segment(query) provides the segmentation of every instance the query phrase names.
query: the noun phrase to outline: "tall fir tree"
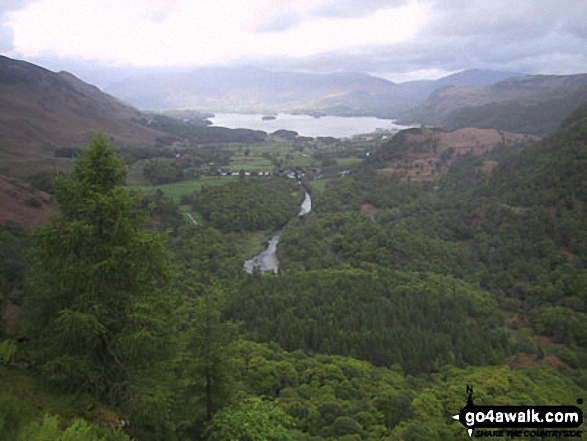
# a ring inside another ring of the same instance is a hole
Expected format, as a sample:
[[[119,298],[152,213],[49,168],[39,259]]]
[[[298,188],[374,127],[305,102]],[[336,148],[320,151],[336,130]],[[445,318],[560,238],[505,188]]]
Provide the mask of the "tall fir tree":
[[[228,402],[235,386],[234,381],[235,372],[231,357],[237,329],[233,324],[222,320],[222,306],[224,294],[217,285],[213,285],[197,296],[193,295],[196,290],[190,289],[188,314],[189,318],[189,326],[186,331],[188,346],[184,354],[183,367],[181,375],[183,387],[177,414],[181,416],[184,428],[183,435],[190,439],[198,439],[202,436],[205,425],[210,422],[214,414],[221,410]]]
[[[183,320],[178,314],[181,298],[171,287],[172,270],[169,264],[170,260],[161,237],[145,229],[146,211],[140,207],[140,201],[124,187],[125,171],[123,163],[104,135],[99,135],[81,157],[75,160],[68,175],[58,178],[55,183],[55,194],[60,207],[61,215],[35,233],[35,265],[27,308],[26,330],[33,343],[32,354],[38,368],[51,380],[72,390],[88,392],[110,403],[124,405],[130,415],[147,420],[153,424],[163,424],[172,405],[172,387],[174,365],[181,348],[180,327]]]

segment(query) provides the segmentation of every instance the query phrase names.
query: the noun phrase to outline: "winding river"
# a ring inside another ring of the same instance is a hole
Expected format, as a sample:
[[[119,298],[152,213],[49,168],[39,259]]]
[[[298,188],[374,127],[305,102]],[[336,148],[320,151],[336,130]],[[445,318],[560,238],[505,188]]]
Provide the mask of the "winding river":
[[[276,253],[278,244],[283,231],[283,227],[272,236],[266,249],[251,259],[244,262],[244,269],[250,274],[256,269],[262,272],[272,271],[277,275],[279,267],[279,262]],[[301,205],[299,216],[303,216],[310,212],[312,207],[311,197],[306,191],[304,200]]]

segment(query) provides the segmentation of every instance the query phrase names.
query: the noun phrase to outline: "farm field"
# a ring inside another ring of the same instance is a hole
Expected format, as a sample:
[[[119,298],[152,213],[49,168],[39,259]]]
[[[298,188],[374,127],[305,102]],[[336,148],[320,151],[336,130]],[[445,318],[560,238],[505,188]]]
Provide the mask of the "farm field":
[[[186,195],[190,195],[204,187],[208,187],[226,184],[239,178],[235,176],[205,176],[195,179],[160,185],[135,185],[131,186],[132,189],[149,192],[159,189],[164,192],[164,194],[179,203],[182,196]]]
[[[329,179],[316,179],[308,182],[312,190],[323,191],[326,189],[326,186],[329,181]]]

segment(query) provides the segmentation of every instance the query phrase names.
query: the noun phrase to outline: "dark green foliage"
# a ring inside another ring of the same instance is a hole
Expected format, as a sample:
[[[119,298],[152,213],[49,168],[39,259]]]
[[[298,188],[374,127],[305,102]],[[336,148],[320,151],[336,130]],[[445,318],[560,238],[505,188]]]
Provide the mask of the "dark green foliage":
[[[407,427],[404,433],[404,441],[435,441],[441,439],[449,439],[440,435],[438,428],[434,423],[424,422],[411,422]]]
[[[0,368],[0,423],[0,441],[28,441],[32,440],[47,441],[61,440],[66,441],[130,441],[129,437],[119,429],[120,421],[115,413],[85,396],[81,397],[66,393],[43,383],[39,378],[35,378],[32,371],[13,366],[6,368]]]
[[[587,328],[584,323],[587,323],[587,314],[575,311],[569,308],[558,306],[554,307],[543,307],[534,319],[534,325],[537,331],[541,334],[551,336],[555,342],[566,344],[577,344],[583,346],[587,346]]]
[[[85,420],[81,419],[74,420],[71,424],[63,429],[58,417],[49,415],[44,415],[42,422],[33,421],[20,429],[17,439],[17,441],[44,441],[48,440],[57,441],[131,441],[127,435],[120,431],[115,432],[111,431],[106,431],[95,426],[88,424]]]
[[[178,169],[170,162],[156,159],[152,159],[147,162],[143,168],[143,174],[149,181],[152,185],[157,185],[179,181],[180,177]]]
[[[178,206],[172,198],[168,197],[159,189],[158,189],[153,192],[141,195],[141,206],[149,210],[149,214],[148,218],[150,227],[156,230],[165,230],[169,228],[175,230],[185,223],[185,216],[180,213]]]
[[[328,431],[330,435],[338,439],[347,435],[352,435],[356,434],[360,435],[362,431],[361,425],[354,419],[350,417],[346,416],[340,416],[332,423]]]
[[[408,185],[402,184],[395,178],[377,177],[373,169],[359,169],[351,175],[329,182],[326,193],[317,195],[315,199],[316,213],[329,213],[352,210],[357,212],[363,204],[367,203],[379,208],[394,208],[402,206],[411,210],[416,209],[420,210],[425,209],[429,205],[430,195],[423,191],[422,187],[416,184]]]
[[[103,137],[97,137],[83,156],[74,163],[68,176],[59,179],[56,184],[56,197],[60,204],[61,217],[35,233],[35,269],[27,311],[25,332],[34,342],[32,354],[38,369],[50,380],[73,390],[89,392],[109,402],[122,404],[137,420],[157,410],[156,417],[150,416],[150,423],[156,425],[165,419],[169,403],[170,366],[177,354],[180,316],[173,317],[180,298],[169,288],[170,270],[162,239],[144,229],[145,212],[139,209],[139,199],[129,195],[123,185],[125,174],[121,161]]]
[[[0,307],[2,299],[11,301],[15,303],[20,304],[22,300],[22,291],[26,274],[30,266],[30,260],[28,254],[30,243],[29,239],[23,228],[13,222],[8,222],[0,226]]]
[[[219,231],[211,227],[187,225],[177,231],[174,237],[169,237],[168,246],[174,253],[175,261],[182,277],[176,279],[182,290],[187,289],[192,290],[199,295],[205,292],[208,286],[221,286],[225,289],[231,289],[244,275],[242,268],[242,261],[238,260],[234,248],[230,246]]]
[[[191,151],[189,157],[191,167],[192,166],[200,166],[213,163],[215,168],[222,167],[226,167],[230,164],[230,159],[233,154],[233,152],[222,147],[224,146],[211,145],[213,146],[205,145],[201,145]]]
[[[475,240],[475,249],[478,257],[488,268],[483,282],[487,287],[507,293],[508,297],[516,297],[523,305],[536,307],[544,303],[569,303],[583,311],[587,305],[580,289],[570,289],[567,284],[571,278],[583,279],[587,254],[587,225],[584,220],[587,214],[587,187],[584,170],[587,165],[587,127],[584,109],[571,118],[561,131],[527,148],[504,157],[490,179],[471,194],[482,202],[475,205],[468,204],[464,207],[471,215],[471,222],[478,224]]]
[[[264,141],[267,135],[265,132],[246,129],[230,129],[222,127],[210,127],[197,122],[189,121],[183,121],[163,115],[152,115],[152,119],[148,126],[171,134],[170,140],[166,143],[170,143],[178,137],[187,139],[193,143],[228,143],[232,142],[245,143],[251,143]],[[146,120],[141,123],[147,124]]]
[[[291,140],[295,140],[299,134],[295,131],[281,129],[276,131],[271,134],[274,136],[276,136],[281,138]]]
[[[9,226],[0,229],[0,241],[13,252],[0,252],[2,290],[17,299],[26,288],[24,330],[31,343],[20,342],[12,364],[0,373],[14,372],[23,359],[35,362],[32,371],[79,393],[91,392],[130,418],[129,434],[141,440],[211,439],[340,440],[468,440],[465,430],[450,418],[465,405],[467,383],[475,386],[475,404],[572,404],[586,393],[587,260],[586,107],[567,121],[562,131],[532,146],[508,151],[502,146],[481,158],[458,156],[447,176],[436,184],[403,184],[396,179],[377,176],[375,167],[401,153],[392,139],[351,175],[331,180],[324,191],[313,193],[313,212],[297,220],[299,185],[286,179],[243,180],[223,188],[205,189],[192,200],[210,225],[184,225],[176,208],[158,193],[141,199],[126,192],[122,164],[102,137],[75,163],[69,176],[57,179],[56,194],[63,216],[35,234],[35,264],[29,287],[22,287],[28,264],[26,234]],[[88,408],[69,411],[57,421],[54,410],[25,406],[3,389],[0,393],[0,434],[12,439],[45,435],[59,440],[67,430],[69,438],[123,440],[126,435],[98,429]],[[235,251],[217,227],[236,232],[281,226],[291,219],[278,246],[283,272],[280,276],[245,273]],[[150,227],[169,230],[166,251],[162,237],[146,231],[144,206],[152,207]],[[493,174],[483,168],[485,159],[500,163]],[[12,339],[0,342],[7,349]]]
[[[470,259],[470,252],[460,244],[446,240],[438,234],[426,234],[427,225],[416,217],[404,218],[402,211],[388,211],[380,213],[377,220],[358,213],[346,214],[335,214],[290,225],[283,235],[280,252],[284,270],[316,269],[325,268],[344,263],[359,267],[370,264],[385,268],[415,271],[431,271],[459,276],[474,275],[475,265]]]
[[[423,275],[394,272],[371,273],[358,270],[324,270],[316,272],[294,273],[277,278],[267,277],[251,279],[233,299],[227,309],[228,317],[241,321],[249,334],[262,341],[275,341],[288,350],[301,349],[312,352],[351,355],[385,367],[398,362],[408,373],[428,372],[445,363],[468,364],[494,363],[500,361],[507,350],[507,335],[499,330],[491,330],[495,303],[491,296],[476,290],[459,280],[431,274]]]
[[[190,417],[193,421],[192,431],[197,431],[205,422],[209,422],[214,414],[224,407],[231,395],[232,389],[231,379],[233,375],[229,359],[230,345],[235,335],[235,329],[228,323],[221,321],[221,309],[223,298],[222,293],[216,288],[212,288],[207,293],[195,299],[195,303],[190,321],[192,325],[188,333],[187,359],[185,376],[187,381],[184,385],[184,395],[181,406],[189,405]]]
[[[0,440],[7,441],[16,439],[20,427],[26,423],[32,416],[32,410],[26,407],[22,401],[1,393],[0,396]]]
[[[252,396],[235,403],[215,415],[208,429],[206,439],[212,441],[236,440],[247,441],[285,441],[294,440],[287,427],[292,423],[290,417],[271,403]]]
[[[27,180],[33,187],[39,190],[49,193],[53,193],[53,185],[55,177],[59,174],[59,172],[49,171],[40,171],[28,177]]]
[[[470,367],[463,369],[447,366],[442,367],[437,374],[416,378],[404,375],[398,367],[378,368],[367,363],[346,357],[321,355],[308,356],[300,351],[285,352],[275,346],[243,341],[233,347],[234,363],[240,368],[236,379],[246,385],[249,392],[260,395],[259,382],[264,381],[267,386],[272,384],[274,389],[266,395],[292,418],[294,427],[303,433],[299,439],[325,440],[354,439],[360,440],[403,439],[409,437],[430,436],[434,439],[469,439],[462,426],[451,419],[466,403],[466,384],[475,386],[475,404],[518,404],[522,403],[559,404],[568,403],[568,396],[579,396],[584,392],[560,371],[545,369],[512,369],[507,366]]]
[[[248,179],[230,184],[202,189],[194,198],[193,208],[197,211],[216,228],[225,231],[260,230],[279,227],[283,225],[299,211],[298,199],[290,194],[292,189],[298,190],[282,183],[277,178],[273,180],[264,179],[262,183]]]
[[[284,271],[325,269],[344,264],[369,270],[382,267],[412,271],[429,271],[456,276],[492,292],[502,308],[512,312],[520,312],[531,318],[541,317],[543,306],[558,306],[583,313],[587,310],[584,285],[587,235],[587,189],[584,172],[587,168],[585,108],[565,122],[563,130],[534,145],[508,150],[502,146],[480,158],[469,155],[458,157],[448,174],[435,189],[426,185],[403,184],[388,178],[377,177],[374,168],[388,160],[401,158],[404,153],[403,133],[386,143],[353,176],[330,182],[327,191],[314,198],[316,216],[289,225],[282,237],[279,254]],[[576,329],[568,324],[543,326],[540,331],[559,338],[565,333],[567,342],[582,338]],[[480,170],[485,159],[500,163],[493,174]],[[362,214],[357,211],[367,203],[371,207]]]

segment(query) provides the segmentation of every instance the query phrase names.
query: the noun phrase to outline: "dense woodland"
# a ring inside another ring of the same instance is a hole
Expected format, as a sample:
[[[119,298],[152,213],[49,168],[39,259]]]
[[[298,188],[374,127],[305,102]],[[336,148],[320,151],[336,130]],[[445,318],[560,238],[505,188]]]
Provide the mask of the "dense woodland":
[[[299,219],[299,185],[285,178],[245,178],[225,186],[202,189],[188,201],[204,220],[200,225],[186,223],[174,202],[160,193],[145,195],[127,189],[123,161],[101,136],[75,160],[69,174],[57,177],[52,187],[61,214],[48,225],[28,233],[10,222],[0,228],[0,292],[4,312],[20,309],[17,321],[5,312],[0,333],[0,439],[5,440],[347,440],[468,440],[465,429],[450,418],[465,405],[467,383],[474,386],[476,404],[574,404],[587,393],[587,110],[584,106],[557,131],[533,145],[494,149],[483,157],[461,156],[438,182],[408,183],[376,173],[387,157],[402,154],[393,138],[349,175],[333,179],[321,190],[312,186],[313,212]],[[287,223],[279,247],[281,274],[246,274],[228,233],[277,228]],[[481,167],[484,159],[499,163],[492,172]]]
[[[192,198],[193,209],[198,212],[214,227],[222,231],[259,230],[278,227],[284,225],[299,212],[298,198],[292,194],[299,191],[296,182],[273,178],[258,182],[248,181],[235,182],[221,186],[205,188]]]

